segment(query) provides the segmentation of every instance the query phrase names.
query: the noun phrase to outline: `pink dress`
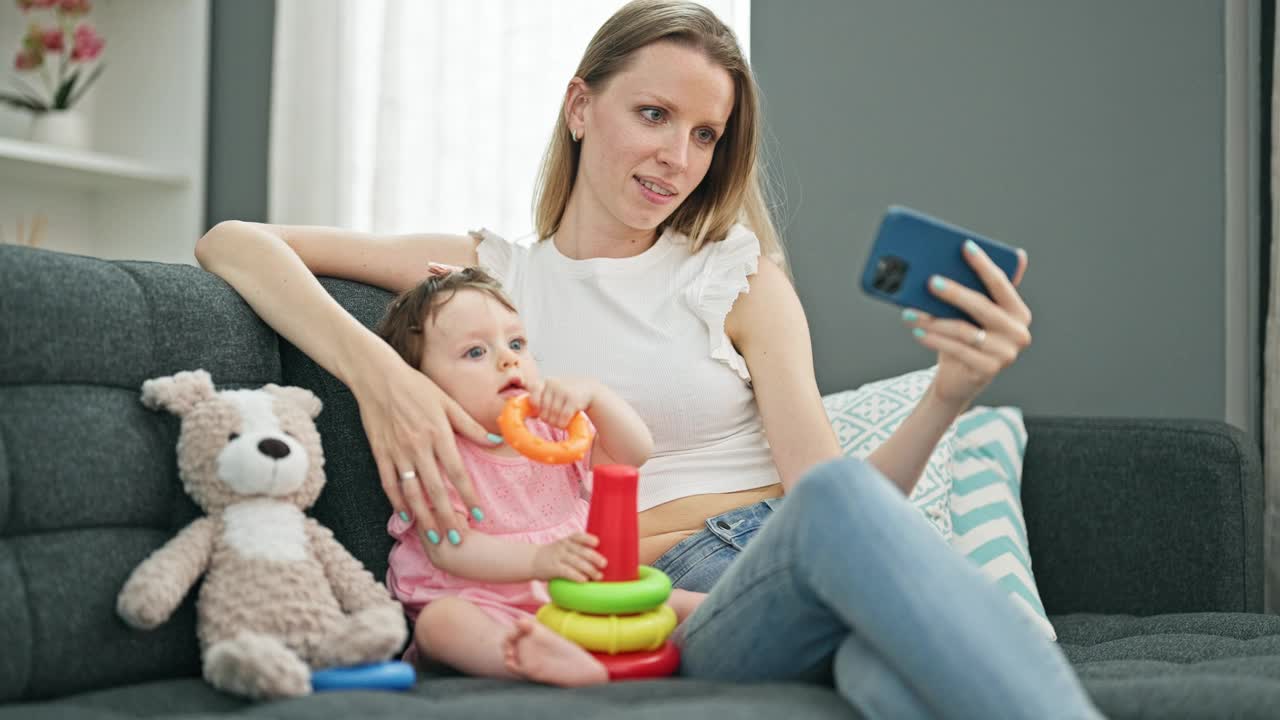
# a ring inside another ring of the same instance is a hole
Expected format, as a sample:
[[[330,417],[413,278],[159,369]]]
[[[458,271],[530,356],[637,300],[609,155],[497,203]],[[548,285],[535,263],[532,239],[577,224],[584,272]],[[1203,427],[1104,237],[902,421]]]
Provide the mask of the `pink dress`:
[[[464,437],[457,436],[458,449],[485,514],[484,522],[475,522],[454,488],[448,487],[455,512],[468,519],[471,529],[511,542],[537,544],[553,542],[585,529],[589,506],[584,496],[589,490],[590,455],[576,463],[565,465],[545,465],[520,457],[503,457],[488,453]],[[549,600],[545,582],[534,580],[511,583],[489,583],[458,577],[435,567],[426,556],[412,523],[392,515],[387,530],[397,540],[390,553],[387,584],[393,596],[402,603],[411,620],[415,621],[422,608],[435,599],[452,596],[467,599],[502,624],[513,625],[516,617],[529,616]],[[564,440],[566,432],[535,419],[527,423],[536,436],[554,441]]]

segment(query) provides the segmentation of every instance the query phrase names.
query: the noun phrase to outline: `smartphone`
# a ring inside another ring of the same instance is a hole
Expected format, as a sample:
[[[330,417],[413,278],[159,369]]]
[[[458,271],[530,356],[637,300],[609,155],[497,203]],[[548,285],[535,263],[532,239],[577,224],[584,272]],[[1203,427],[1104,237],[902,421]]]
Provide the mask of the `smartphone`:
[[[937,275],[990,296],[984,284],[965,259],[963,247],[967,239],[976,242],[1011,280],[1017,270],[1019,260],[1016,249],[906,207],[890,206],[882,220],[862,275],[861,286],[866,294],[900,306],[917,309],[937,317],[971,320],[966,313],[936,297],[927,286],[931,278]]]

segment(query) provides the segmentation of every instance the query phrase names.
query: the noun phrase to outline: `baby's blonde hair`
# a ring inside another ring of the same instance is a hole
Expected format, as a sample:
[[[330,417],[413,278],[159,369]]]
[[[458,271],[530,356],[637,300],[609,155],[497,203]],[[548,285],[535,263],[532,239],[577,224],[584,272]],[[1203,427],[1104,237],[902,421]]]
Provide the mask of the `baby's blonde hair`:
[[[432,275],[414,287],[400,294],[390,302],[384,314],[375,327],[374,332],[391,346],[411,367],[420,368],[426,345],[423,329],[441,307],[449,302],[460,290],[469,289],[483,292],[491,296],[512,312],[517,312],[515,306],[503,291],[499,282],[480,268],[470,267],[439,275]]]

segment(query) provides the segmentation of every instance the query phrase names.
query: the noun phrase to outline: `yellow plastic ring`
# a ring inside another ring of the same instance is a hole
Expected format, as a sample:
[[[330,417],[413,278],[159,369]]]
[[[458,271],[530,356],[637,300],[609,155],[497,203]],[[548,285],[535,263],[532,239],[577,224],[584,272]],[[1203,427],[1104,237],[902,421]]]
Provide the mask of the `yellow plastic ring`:
[[[596,615],[640,613],[654,609],[666,602],[671,592],[671,582],[666,574],[650,566],[639,565],[637,580],[616,582],[576,582],[561,578],[552,579],[548,584],[548,591],[553,602],[561,608]]]
[[[677,625],[676,613],[667,604],[651,611],[635,615],[591,615],[563,609],[549,603],[538,610],[536,616],[539,622],[571,641],[590,651],[613,654],[636,651],[651,651],[660,648]]]

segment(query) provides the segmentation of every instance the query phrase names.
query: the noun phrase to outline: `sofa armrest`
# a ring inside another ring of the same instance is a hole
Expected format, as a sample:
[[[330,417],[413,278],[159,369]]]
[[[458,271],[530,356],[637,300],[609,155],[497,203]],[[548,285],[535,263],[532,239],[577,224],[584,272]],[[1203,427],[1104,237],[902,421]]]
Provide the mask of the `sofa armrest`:
[[[1259,450],[1243,432],[1221,421],[1185,420],[1029,417],[1022,495],[1035,578],[1048,613],[1095,612],[1143,615],[1203,611],[1263,611],[1262,554],[1263,478]]]

